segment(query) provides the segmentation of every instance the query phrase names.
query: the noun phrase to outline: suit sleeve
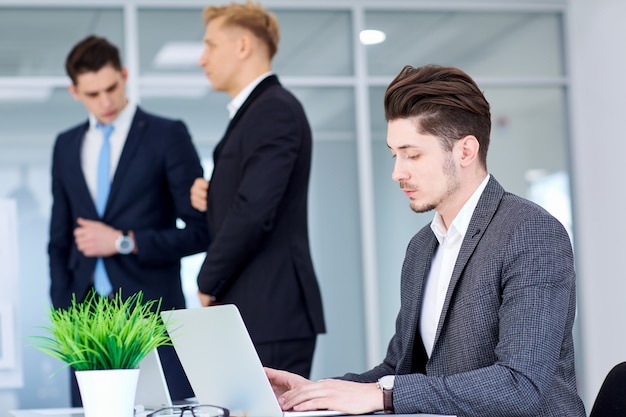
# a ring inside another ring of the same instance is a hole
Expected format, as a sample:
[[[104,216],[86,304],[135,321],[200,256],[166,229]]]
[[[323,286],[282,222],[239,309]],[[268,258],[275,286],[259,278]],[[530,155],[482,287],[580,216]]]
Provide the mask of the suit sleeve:
[[[189,191],[194,180],[204,174],[196,150],[186,127],[181,121],[167,123],[167,128],[162,134],[166,136],[164,141],[163,156],[166,183],[174,208],[177,217],[184,221],[185,228],[170,227],[134,230],[138,251],[139,261],[144,264],[154,264],[177,261],[182,257],[204,251],[209,243],[208,231],[203,214],[193,208],[190,202]]]
[[[74,224],[68,198],[60,179],[60,171],[63,158],[63,153],[59,138],[57,138],[53,151],[52,166],[52,194],[53,200],[50,223],[48,251],[51,282],[50,294],[53,305],[58,308],[69,304],[68,291],[72,277],[69,269],[71,249],[74,241],[73,232]]]
[[[243,152],[243,170],[234,201],[220,228],[212,239],[201,273],[198,279],[198,285],[201,292],[219,297],[220,289],[225,287],[229,280],[236,276],[239,268],[244,265],[259,251],[263,236],[273,229],[277,211],[291,179],[291,175],[306,136],[304,129],[308,129],[308,125],[287,102],[274,100],[256,103],[253,126],[242,125],[243,129],[250,132],[250,136],[244,139]]]

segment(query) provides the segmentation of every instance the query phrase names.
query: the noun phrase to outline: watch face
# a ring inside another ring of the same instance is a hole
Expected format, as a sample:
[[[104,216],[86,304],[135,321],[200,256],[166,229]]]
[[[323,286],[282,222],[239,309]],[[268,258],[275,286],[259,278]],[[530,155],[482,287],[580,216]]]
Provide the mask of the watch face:
[[[392,389],[394,385],[395,377],[395,375],[388,375],[381,377],[378,382],[380,386],[384,389]]]
[[[134,242],[129,236],[123,235],[116,242],[117,249],[120,254],[127,254],[131,253],[134,248]]]

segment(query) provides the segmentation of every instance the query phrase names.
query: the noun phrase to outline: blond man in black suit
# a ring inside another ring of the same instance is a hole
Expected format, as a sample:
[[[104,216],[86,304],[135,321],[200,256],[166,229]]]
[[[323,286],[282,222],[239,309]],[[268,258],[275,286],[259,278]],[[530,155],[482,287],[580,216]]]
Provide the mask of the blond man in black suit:
[[[307,202],[312,146],[311,131],[304,111],[298,100],[282,86],[271,68],[271,62],[276,52],[279,39],[279,27],[276,17],[255,3],[208,6],[203,13],[206,30],[204,37],[205,48],[199,62],[215,90],[227,93],[232,99],[228,106],[230,121],[226,132],[214,151],[214,169],[210,182],[198,178],[191,190],[192,205],[200,210],[205,211],[211,239],[205,260],[198,277],[199,297],[204,307],[216,303],[233,303],[239,308],[263,365],[289,370],[304,376],[309,376],[317,335],[325,331],[321,297],[310,254],[307,224]]]

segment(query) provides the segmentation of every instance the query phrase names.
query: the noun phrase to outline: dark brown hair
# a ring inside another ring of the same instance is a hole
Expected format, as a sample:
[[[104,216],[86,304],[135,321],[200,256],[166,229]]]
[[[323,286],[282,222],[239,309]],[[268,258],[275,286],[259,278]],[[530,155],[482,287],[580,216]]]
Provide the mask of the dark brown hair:
[[[263,41],[268,49],[270,60],[276,54],[280,37],[280,31],[278,21],[274,14],[266,10],[258,3],[249,0],[244,4],[232,3],[227,5],[217,6],[209,6],[204,9],[202,15],[205,26],[212,20],[220,17],[224,17],[224,24],[236,26],[246,29],[253,33],[256,37]]]
[[[78,76],[87,72],[96,72],[109,64],[116,70],[121,71],[122,67],[118,48],[114,45],[104,38],[90,35],[75,45],[67,56],[65,67],[67,74],[71,79],[74,85],[76,85]]]
[[[486,160],[490,139],[491,122],[490,107],[482,92],[472,78],[458,68],[432,65],[416,68],[406,65],[387,88],[384,99],[385,117],[387,121],[398,119],[415,119],[420,133],[433,135],[439,138],[444,149],[450,151],[457,140],[469,135],[475,136],[480,144],[479,159],[486,169]]]

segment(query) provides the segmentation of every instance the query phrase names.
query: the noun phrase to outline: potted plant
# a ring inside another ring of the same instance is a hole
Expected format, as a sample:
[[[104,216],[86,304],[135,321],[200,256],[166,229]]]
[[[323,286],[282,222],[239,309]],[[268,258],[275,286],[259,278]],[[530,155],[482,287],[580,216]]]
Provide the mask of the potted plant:
[[[83,302],[77,302],[74,295],[70,308],[64,309],[50,309],[50,325],[42,328],[49,334],[42,336],[34,336],[36,348],[64,362],[75,369],[86,417],[114,416],[119,417],[133,417],[135,393],[139,370],[137,366],[146,355],[159,346],[171,345],[171,341],[166,331],[166,326],[159,313],[161,300],[143,301],[143,295],[141,291],[124,300],[120,291],[112,298],[101,297],[92,291]]]

